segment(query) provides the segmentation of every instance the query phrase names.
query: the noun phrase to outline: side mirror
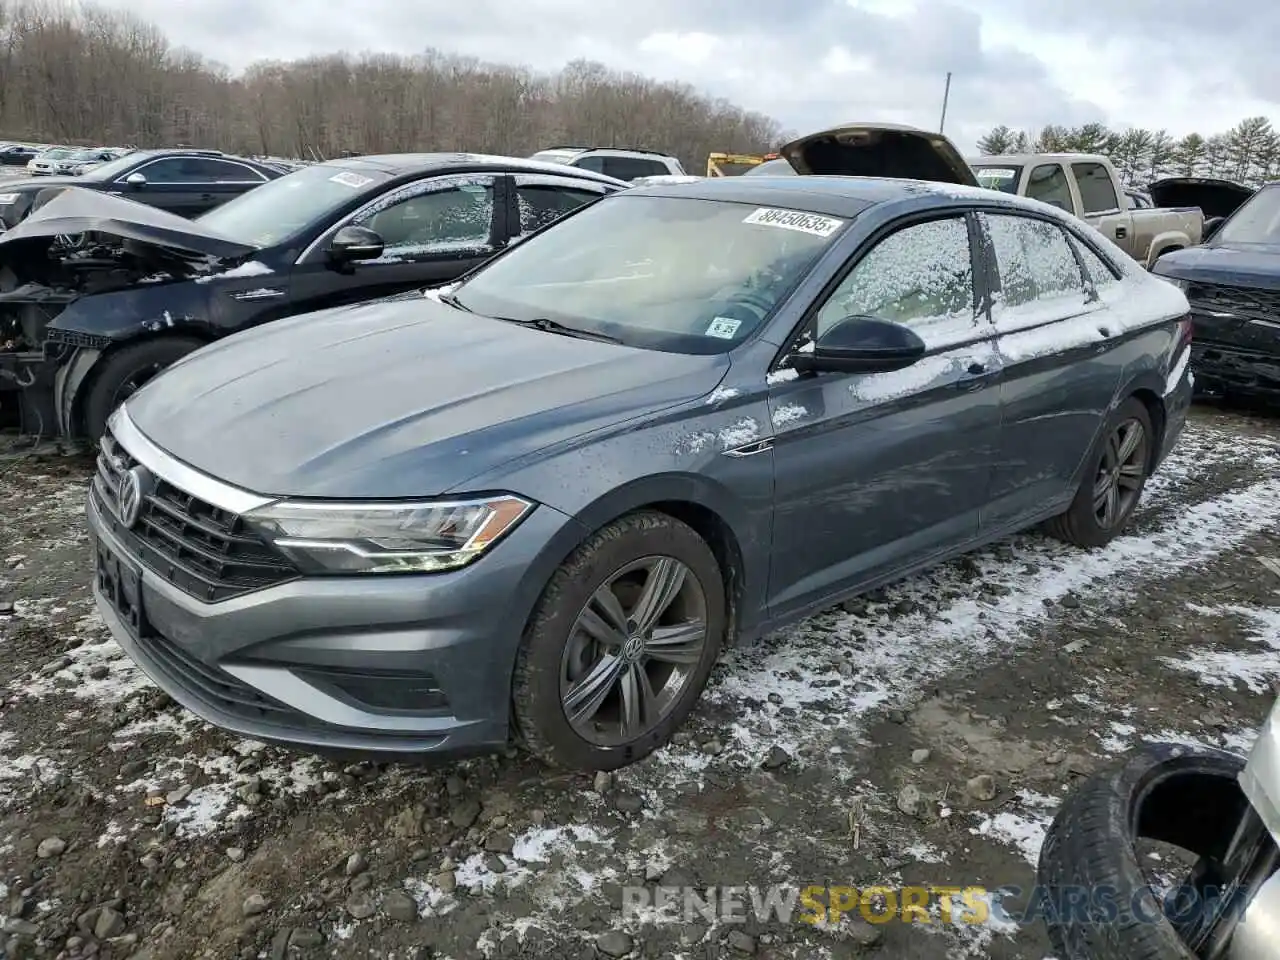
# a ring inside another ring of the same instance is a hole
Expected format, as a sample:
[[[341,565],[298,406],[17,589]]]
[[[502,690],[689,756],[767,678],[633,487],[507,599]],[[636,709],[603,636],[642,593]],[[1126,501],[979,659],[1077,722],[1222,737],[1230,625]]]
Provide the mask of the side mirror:
[[[366,227],[349,225],[342,228],[335,234],[327,252],[330,259],[337,263],[347,263],[375,259],[381,256],[385,247],[384,239],[376,232]]]
[[[1202,233],[1202,242],[1207,242],[1219,231],[1227,218],[1221,217],[1213,217],[1205,220],[1203,224]]]
[[[126,178],[125,183],[134,187],[143,187],[148,181],[144,174],[136,172]]]
[[[790,365],[801,372],[878,373],[895,371],[911,366],[925,355],[927,348],[922,339],[911,329],[900,324],[868,316],[851,316],[840,321],[824,333],[815,344],[813,351],[793,354]]]

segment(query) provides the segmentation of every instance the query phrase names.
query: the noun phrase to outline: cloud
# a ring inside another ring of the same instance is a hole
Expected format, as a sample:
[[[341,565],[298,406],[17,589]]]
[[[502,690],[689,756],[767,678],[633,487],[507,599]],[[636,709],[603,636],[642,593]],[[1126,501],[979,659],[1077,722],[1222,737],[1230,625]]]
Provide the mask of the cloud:
[[[1280,34],[1280,9],[1234,0],[1131,0],[1086,11],[1054,0],[737,0],[654,0],[642,5],[630,0],[472,0],[466,3],[405,4],[400,0],[366,0],[350,5],[321,0],[268,4],[239,0],[195,0],[182,4],[148,0],[111,3],[159,26],[174,41],[239,70],[257,58],[288,59],[343,50],[415,53],[427,48],[552,71],[580,57],[661,79],[685,82],[713,95],[771,115],[799,132],[842,120],[894,120],[937,129],[946,72],[953,75],[946,130],[967,150],[981,133],[999,123],[1035,130],[1048,123],[1075,125],[1086,122],[1168,128],[1174,134],[1218,132],[1248,115],[1280,112],[1280,70],[1271,54],[1271,38]]]

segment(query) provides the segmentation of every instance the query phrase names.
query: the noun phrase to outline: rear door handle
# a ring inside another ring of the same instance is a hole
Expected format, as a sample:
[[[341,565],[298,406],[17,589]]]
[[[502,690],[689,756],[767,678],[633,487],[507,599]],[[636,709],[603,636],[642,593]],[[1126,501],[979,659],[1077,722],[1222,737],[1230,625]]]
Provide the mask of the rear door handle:
[[[1119,239],[1124,239],[1127,235],[1127,231],[1126,227],[1122,226],[1117,226],[1115,229],[1115,236]]]
[[[214,194],[207,193],[200,196],[201,201],[212,201],[214,198]]]

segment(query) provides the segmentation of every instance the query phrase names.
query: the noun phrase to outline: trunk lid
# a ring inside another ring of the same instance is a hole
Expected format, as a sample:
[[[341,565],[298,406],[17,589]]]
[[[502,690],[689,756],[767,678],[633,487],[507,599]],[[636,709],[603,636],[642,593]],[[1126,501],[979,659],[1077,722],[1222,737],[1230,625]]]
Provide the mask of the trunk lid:
[[[978,187],[977,177],[952,142],[940,134],[905,125],[884,123],[848,123],[801,137],[786,144],[779,151],[801,175],[831,175],[912,179]]]
[[[1254,194],[1253,188],[1224,179],[1192,177],[1172,177],[1153,182],[1148,186],[1147,191],[1156,207],[1199,207],[1205,218],[1228,217]]]

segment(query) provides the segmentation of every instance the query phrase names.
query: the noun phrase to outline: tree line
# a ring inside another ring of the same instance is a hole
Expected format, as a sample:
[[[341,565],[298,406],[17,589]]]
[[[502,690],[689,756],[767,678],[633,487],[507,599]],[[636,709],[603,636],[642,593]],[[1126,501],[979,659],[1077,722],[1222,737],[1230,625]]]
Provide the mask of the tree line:
[[[1078,127],[1046,126],[1036,135],[998,125],[978,141],[979,151],[985,155],[1074,152],[1107,155],[1128,186],[1140,186],[1168,176],[1199,176],[1223,178],[1255,186],[1280,177],[1280,135],[1265,116],[1246,118],[1230,130],[1207,137],[1194,133],[1176,139],[1163,130],[1131,129],[1117,132],[1095,122]]]
[[[430,50],[415,56],[337,53],[286,62],[262,60],[237,75],[195,51],[172,46],[157,27],[129,14],[60,0],[0,0],[0,138],[57,143],[148,147],[186,145],[244,153],[323,159],[350,153],[466,150],[518,156],[558,144],[637,147],[671,153],[696,173],[712,151],[764,152],[786,138],[772,118],[702,94],[689,85],[658,81],[580,60],[551,75]]]

